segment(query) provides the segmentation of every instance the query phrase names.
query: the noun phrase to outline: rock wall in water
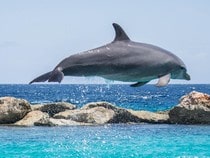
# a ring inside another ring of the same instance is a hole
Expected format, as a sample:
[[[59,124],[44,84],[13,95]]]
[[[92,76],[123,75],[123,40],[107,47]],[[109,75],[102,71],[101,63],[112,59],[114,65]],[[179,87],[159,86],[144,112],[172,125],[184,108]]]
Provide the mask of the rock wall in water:
[[[69,104],[71,103],[62,102],[40,105],[31,105],[28,101],[11,97],[4,97],[0,98],[0,124],[3,125],[26,126],[59,126],[82,125],[99,125],[117,123],[146,123],[185,124],[210,124],[210,95],[194,91],[187,95],[183,96],[180,100],[179,104],[168,111],[160,112],[138,111],[118,107],[107,102],[95,102],[84,105],[83,107],[78,109],[75,105]]]

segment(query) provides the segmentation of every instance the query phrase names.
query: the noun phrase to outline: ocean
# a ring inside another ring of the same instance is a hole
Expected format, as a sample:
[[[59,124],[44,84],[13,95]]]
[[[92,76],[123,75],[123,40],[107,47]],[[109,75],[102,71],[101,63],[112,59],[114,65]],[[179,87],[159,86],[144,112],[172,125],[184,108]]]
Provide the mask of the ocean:
[[[203,158],[210,157],[210,125],[178,125],[156,124],[109,124],[100,126],[81,126],[59,127],[22,127],[0,126],[0,158],[27,157],[70,157],[105,158],[114,157],[118,158],[125,157],[162,157],[193,158]],[[0,97],[9,96],[26,99],[32,104],[67,101],[80,107],[89,102],[106,101],[121,107],[137,110],[162,111],[167,110],[178,104],[180,97],[194,90],[210,94],[210,85],[171,85],[161,88],[154,87],[153,85],[147,85],[137,88],[133,88],[128,85],[118,85],[114,84],[100,85],[76,85],[54,84],[36,84],[32,85],[10,84],[0,84]]]

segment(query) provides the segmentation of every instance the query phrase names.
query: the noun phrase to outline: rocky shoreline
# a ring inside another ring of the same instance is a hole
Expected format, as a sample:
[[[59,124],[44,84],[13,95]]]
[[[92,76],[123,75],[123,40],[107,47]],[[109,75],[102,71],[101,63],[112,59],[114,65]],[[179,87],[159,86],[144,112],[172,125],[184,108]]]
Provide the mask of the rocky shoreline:
[[[61,126],[84,125],[96,125],[124,123],[131,124],[135,123],[138,124],[142,123],[163,124],[210,124],[210,95],[203,93],[193,91],[186,96],[181,97],[179,104],[175,106],[171,109],[167,111],[161,112],[137,111],[129,109],[125,109],[111,104],[107,102],[97,102],[89,103],[85,105],[81,108],[77,108],[76,105],[64,102],[53,103],[40,105],[31,105],[28,101],[21,99],[10,97],[4,97],[0,98],[0,125],[25,126]]]

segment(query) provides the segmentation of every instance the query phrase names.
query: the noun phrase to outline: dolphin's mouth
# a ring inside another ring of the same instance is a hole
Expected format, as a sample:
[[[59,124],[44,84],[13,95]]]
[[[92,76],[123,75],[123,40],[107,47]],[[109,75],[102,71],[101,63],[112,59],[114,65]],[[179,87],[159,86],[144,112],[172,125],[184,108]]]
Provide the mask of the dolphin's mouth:
[[[187,80],[191,80],[191,78],[189,74],[185,73],[184,79],[185,78]]]

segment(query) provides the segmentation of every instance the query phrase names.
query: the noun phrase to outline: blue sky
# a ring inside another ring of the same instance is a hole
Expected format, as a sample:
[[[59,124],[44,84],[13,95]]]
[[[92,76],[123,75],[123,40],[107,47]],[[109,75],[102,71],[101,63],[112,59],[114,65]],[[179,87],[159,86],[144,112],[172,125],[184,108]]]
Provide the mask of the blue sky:
[[[87,1],[81,0],[4,0],[0,0],[0,62],[1,70],[0,83],[27,83],[37,76],[42,74],[51,70],[65,57],[103,45],[112,41],[114,37],[114,31],[111,24],[114,22],[119,23],[124,29],[132,40],[157,45],[172,52],[181,58],[186,64],[192,79],[191,81],[178,81],[172,80],[171,83],[210,83],[210,8],[210,1],[206,0],[175,0],[177,1],[161,0],[156,1],[150,0],[134,0],[130,1],[122,0],[108,0],[104,1],[92,0]],[[94,78],[86,78],[65,77],[63,83],[105,83],[104,79]]]

